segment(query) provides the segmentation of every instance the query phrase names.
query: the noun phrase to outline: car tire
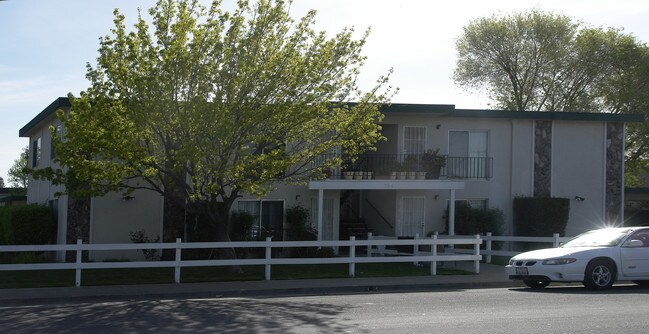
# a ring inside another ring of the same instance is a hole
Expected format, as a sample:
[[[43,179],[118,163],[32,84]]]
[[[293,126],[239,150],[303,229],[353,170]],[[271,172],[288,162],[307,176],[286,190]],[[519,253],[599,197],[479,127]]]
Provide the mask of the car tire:
[[[546,287],[550,284],[550,281],[546,280],[523,280],[523,283],[527,286],[533,289],[542,289]]]
[[[634,283],[642,287],[649,287],[649,281],[647,280],[637,280],[635,281],[631,281]]]
[[[583,283],[586,288],[592,290],[600,290],[609,289],[614,283],[616,275],[616,267],[611,261],[603,260],[593,260],[588,265],[586,269]]]

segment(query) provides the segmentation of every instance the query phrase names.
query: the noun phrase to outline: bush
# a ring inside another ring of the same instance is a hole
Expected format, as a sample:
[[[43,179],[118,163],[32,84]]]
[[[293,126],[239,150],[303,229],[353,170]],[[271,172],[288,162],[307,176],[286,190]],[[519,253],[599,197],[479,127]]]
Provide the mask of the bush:
[[[149,239],[144,230],[140,230],[129,233],[130,239],[133,243],[160,243],[160,236],[158,236],[154,239]],[[156,261],[160,260],[160,256],[157,249],[139,249],[138,251],[142,252],[144,256],[147,261]]]
[[[56,240],[56,221],[50,210],[46,206],[32,205],[27,205],[23,206],[13,206],[0,209],[0,243],[8,245],[27,245],[32,244],[37,245],[54,243]]]
[[[485,210],[472,208],[469,205],[458,203],[455,208],[455,235],[470,235],[483,234],[490,231],[493,235],[502,235],[504,226],[504,216],[501,210],[497,209],[489,209]],[[445,215],[447,232],[448,230],[448,209]]]
[[[310,215],[309,210],[299,205],[297,206],[289,207],[286,211],[286,222],[287,228],[286,232],[287,236],[287,240],[299,241],[310,240],[317,240],[317,235],[308,226]]]
[[[229,223],[229,233],[231,241],[250,241],[252,238],[251,230],[256,218],[251,214],[247,212],[243,211],[238,211],[232,213]]]
[[[514,218],[513,216],[514,231],[515,235],[522,236],[532,236],[545,237],[550,236],[554,233],[565,234],[565,229],[568,222],[570,206],[570,201],[566,198],[556,198],[546,197],[542,198],[524,197],[518,197],[514,199],[513,206]]]

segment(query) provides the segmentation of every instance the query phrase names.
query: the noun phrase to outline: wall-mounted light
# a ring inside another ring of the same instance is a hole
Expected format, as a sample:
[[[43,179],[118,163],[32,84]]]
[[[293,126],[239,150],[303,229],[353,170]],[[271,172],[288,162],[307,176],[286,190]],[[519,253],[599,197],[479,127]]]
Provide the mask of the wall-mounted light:
[[[576,196],[574,198],[575,201],[580,201],[580,202],[585,200],[585,199],[584,197]]]
[[[131,201],[135,199],[135,197],[134,196],[126,195],[122,197],[122,201]]]
[[[438,130],[441,128],[441,124],[437,124],[436,126],[436,130],[437,128]]]
[[[435,194],[437,195],[434,195],[434,200],[438,200],[439,196],[440,195]]]
[[[296,201],[300,201],[301,200],[301,196],[300,195],[296,195],[295,198]]]

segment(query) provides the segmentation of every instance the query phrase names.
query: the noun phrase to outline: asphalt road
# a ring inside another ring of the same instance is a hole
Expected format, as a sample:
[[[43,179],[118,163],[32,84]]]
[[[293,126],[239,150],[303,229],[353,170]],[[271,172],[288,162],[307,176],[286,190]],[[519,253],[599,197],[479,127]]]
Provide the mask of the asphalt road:
[[[523,288],[502,288],[400,293],[375,293],[340,295],[281,297],[263,298],[226,298],[155,300],[95,301],[87,300],[71,303],[0,305],[0,328],[2,333],[269,333],[520,333],[643,333],[649,330],[649,290],[627,284],[605,292],[592,292],[577,286],[552,287],[539,291]]]

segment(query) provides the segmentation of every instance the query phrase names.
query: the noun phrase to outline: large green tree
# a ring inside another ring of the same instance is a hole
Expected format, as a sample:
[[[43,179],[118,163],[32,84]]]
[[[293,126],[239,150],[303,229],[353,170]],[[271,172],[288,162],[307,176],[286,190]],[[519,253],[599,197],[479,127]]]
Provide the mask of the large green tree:
[[[28,161],[29,151],[29,147],[27,146],[22,149],[19,159],[15,160],[13,164],[10,168],[8,172],[8,182],[11,186],[16,187],[27,188],[27,185],[29,176]]]
[[[632,63],[640,61],[639,54],[629,52],[634,48],[647,48],[642,43],[616,29],[590,28],[565,16],[534,10],[521,13],[476,19],[464,27],[463,33],[456,43],[458,55],[454,78],[458,85],[471,89],[486,90],[495,102],[494,107],[510,110],[543,111],[573,111],[596,112],[602,111],[615,112],[621,111],[617,104],[609,100],[616,92],[630,89],[632,85],[618,78],[629,75],[633,70]],[[609,85],[607,94],[603,94],[602,88],[605,84]]]
[[[207,221],[214,229],[213,240],[228,241],[227,226],[229,211],[235,199],[243,194],[264,195],[276,182],[301,183],[311,178],[321,177],[326,170],[341,164],[340,157],[331,153],[342,149],[351,159],[372,147],[381,137],[377,123],[382,116],[377,107],[388,101],[392,90],[387,84],[388,76],[378,78],[376,85],[364,93],[355,85],[365,58],[361,53],[368,31],[356,38],[353,29],[345,29],[333,36],[312,30],[316,13],[312,11],[296,22],[289,15],[288,4],[280,0],[261,0],[252,5],[245,1],[238,1],[238,8],[232,12],[223,12],[220,1],[214,1],[208,9],[191,0],[160,0],[150,11],[151,27],[140,14],[131,32],[126,29],[124,16],[116,9],[112,33],[100,39],[99,55],[96,66],[88,65],[87,77],[92,85],[78,97],[71,96],[71,110],[67,113],[59,111],[58,115],[64,126],[64,139],[54,134],[58,162],[65,168],[39,172],[57,182],[65,184],[68,192],[76,196],[96,196],[111,191],[129,191],[135,189],[150,189],[173,199]]]
[[[630,113],[641,113],[649,116],[649,47],[634,37],[618,29],[591,28],[566,16],[532,10],[521,13],[477,19],[469,23],[456,43],[458,55],[454,79],[459,86],[472,90],[487,91],[494,103],[493,107],[507,110]],[[627,139],[627,180],[634,182],[638,180],[637,175],[645,169],[649,160],[649,121],[641,124],[630,124]]]

